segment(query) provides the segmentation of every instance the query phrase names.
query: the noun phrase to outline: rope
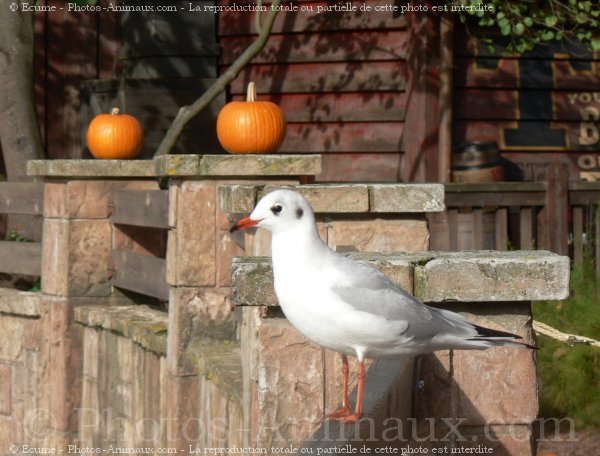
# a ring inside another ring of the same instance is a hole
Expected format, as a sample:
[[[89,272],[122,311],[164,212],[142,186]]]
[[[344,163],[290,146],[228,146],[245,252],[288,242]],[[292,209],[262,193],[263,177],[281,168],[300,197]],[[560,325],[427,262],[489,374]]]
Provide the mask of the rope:
[[[533,322],[533,328],[535,332],[555,339],[564,342],[568,343],[572,345],[577,344],[584,344],[591,345],[596,347],[600,347],[600,341],[590,338],[582,336],[564,333],[550,326],[535,320]]]

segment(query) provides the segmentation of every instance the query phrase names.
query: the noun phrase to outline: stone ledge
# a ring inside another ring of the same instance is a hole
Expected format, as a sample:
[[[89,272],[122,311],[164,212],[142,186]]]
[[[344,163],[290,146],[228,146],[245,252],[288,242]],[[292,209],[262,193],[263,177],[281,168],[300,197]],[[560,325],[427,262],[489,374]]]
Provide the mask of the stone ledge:
[[[213,340],[199,337],[192,340],[185,352],[186,357],[198,366],[199,373],[208,379],[222,391],[227,397],[235,402],[238,407],[242,408],[243,377],[242,366],[239,343],[227,340]]]
[[[302,193],[306,197],[317,213],[416,213],[439,212],[444,210],[444,186],[440,184],[397,184],[323,184],[284,186]],[[269,185],[223,185],[219,187],[220,209],[229,213],[250,213],[260,198],[266,194],[282,187]]]
[[[117,333],[134,341],[144,348],[160,355],[167,355],[167,324],[168,318],[167,313],[152,309],[144,305],[129,305],[107,306],[89,305],[74,308],[74,320],[88,327],[102,328]]]
[[[158,157],[152,160],[106,160],[84,159],[40,160],[28,161],[27,168],[28,175],[61,178],[114,178],[167,177],[207,177],[211,178],[224,177],[263,177],[316,175],[321,172],[321,155],[287,155],[273,154],[271,155],[169,155]]]
[[[5,288],[0,288],[0,313],[9,314],[20,316],[37,318],[41,316],[41,310],[42,294],[38,292],[28,292]]]
[[[559,255],[546,251],[512,251],[508,252],[482,251],[438,254],[424,264],[415,266],[414,285],[415,296],[424,301],[429,302],[460,301],[464,302],[483,301],[533,301],[566,299],[569,294],[570,261],[568,257]]]
[[[412,254],[377,254],[351,253],[350,257],[366,262],[383,271],[394,280],[407,274],[407,268],[413,277],[414,289],[408,291],[424,302],[502,302],[552,300],[561,300],[569,296],[570,258],[545,251],[513,251],[509,252],[475,251],[471,252],[428,252]],[[233,297],[235,305],[264,306],[277,306],[277,301],[272,284],[272,271],[270,257],[235,257],[232,266]]]
[[[137,343],[142,347],[163,356],[167,355],[167,333],[168,315],[164,312],[152,309],[144,305],[82,305],[74,308],[74,320],[89,328],[101,328],[116,333]],[[242,402],[241,394],[242,388],[242,373],[239,344],[232,341],[214,340],[201,337],[193,338],[185,353],[190,360],[198,365],[200,373],[216,385],[230,398],[240,406]]]
[[[27,163],[27,174],[30,176],[38,176],[64,178],[108,178],[155,177],[156,175],[154,162],[150,160],[106,160],[84,159],[58,159],[54,160],[32,160]]]

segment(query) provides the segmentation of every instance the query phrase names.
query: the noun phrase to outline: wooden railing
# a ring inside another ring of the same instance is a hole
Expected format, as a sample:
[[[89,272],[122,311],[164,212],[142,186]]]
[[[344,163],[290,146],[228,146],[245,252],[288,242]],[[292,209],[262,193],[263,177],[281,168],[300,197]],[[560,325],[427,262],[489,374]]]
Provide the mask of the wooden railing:
[[[559,168],[551,167],[548,172],[548,180],[539,182],[506,182],[471,184],[450,183],[445,185],[445,200],[447,211],[443,214],[434,214],[430,217],[431,245],[432,250],[446,250],[450,251],[490,249],[500,250],[515,249],[523,250],[542,249],[571,256],[575,264],[582,265],[586,253],[594,259],[597,271],[600,276],[600,225],[599,221],[600,183],[593,182],[569,181],[566,174]]]
[[[166,281],[166,228],[168,228],[168,190],[136,190],[120,189],[114,191],[112,197],[112,214],[110,219],[113,224],[115,231],[121,232],[121,237],[127,238],[130,244],[138,248],[127,248],[118,243],[114,245],[112,255],[114,270],[112,280],[113,286],[149,296],[165,301],[169,299],[169,288]]]
[[[44,183],[0,182],[0,214],[38,216],[40,217],[39,223],[41,223],[41,217],[43,213],[44,195]],[[35,276],[41,276],[41,266],[42,246],[41,242],[22,242],[1,240],[0,245],[0,272],[11,274],[15,274]]]

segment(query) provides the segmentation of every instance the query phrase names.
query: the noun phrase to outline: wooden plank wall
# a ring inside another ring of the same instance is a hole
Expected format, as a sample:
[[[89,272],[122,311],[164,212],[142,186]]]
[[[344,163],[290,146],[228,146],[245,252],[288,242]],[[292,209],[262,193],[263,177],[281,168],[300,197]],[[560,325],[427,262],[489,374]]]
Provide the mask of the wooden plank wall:
[[[230,99],[244,100],[247,82],[256,82],[259,100],[270,100],[282,106],[288,121],[288,133],[280,151],[284,153],[323,153],[323,173],[318,177],[318,181],[397,181],[399,173],[406,100],[405,93],[407,70],[405,45],[407,41],[406,19],[394,12],[317,12],[317,7],[331,4],[327,2],[300,0],[292,3],[314,11],[283,12],[278,15],[269,41],[266,47],[231,85]],[[254,14],[245,12],[224,12],[219,13],[219,39],[222,50],[220,69],[225,70],[255,38]],[[390,2],[380,0],[365,0],[365,4],[373,7]],[[221,0],[220,5],[232,4]]]
[[[40,0],[37,5],[57,5],[57,11],[35,13],[35,88],[40,126],[47,156],[51,158],[76,158],[81,156],[83,132],[85,126],[81,125],[79,82],[85,79],[112,79],[118,74],[120,62],[118,58],[119,38],[119,13],[74,12],[59,8],[65,6],[65,2],[56,0]],[[108,6],[109,0],[99,0],[99,5]]]
[[[458,28],[455,34],[454,115],[453,143],[458,144],[467,141],[497,141],[505,157],[520,163],[544,164],[552,161],[571,164],[571,178],[578,178],[578,162],[581,156],[587,156],[587,162],[597,162],[600,169],[600,53],[593,54],[581,47],[554,43],[547,46],[539,46],[523,55],[503,57],[499,52],[492,52],[468,38],[463,28]],[[531,179],[539,178],[534,170],[524,169],[525,177]],[[500,41],[497,50],[502,50],[504,46]]]

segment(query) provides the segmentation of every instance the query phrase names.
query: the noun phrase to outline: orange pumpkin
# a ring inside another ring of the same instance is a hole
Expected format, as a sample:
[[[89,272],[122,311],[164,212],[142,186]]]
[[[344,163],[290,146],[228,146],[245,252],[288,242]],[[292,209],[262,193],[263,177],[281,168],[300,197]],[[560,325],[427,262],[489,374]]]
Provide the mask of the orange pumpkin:
[[[143,143],[143,132],[140,123],[135,117],[125,114],[121,114],[118,108],[113,108],[110,114],[99,114],[92,120],[88,128],[87,135],[87,144],[93,156],[99,159],[131,159],[140,153]]]
[[[265,101],[256,101],[256,93],[254,83],[250,81],[248,85],[246,101],[234,101],[225,105],[219,113],[217,121],[217,136],[224,149],[233,154],[264,154],[276,152],[283,142],[286,131],[286,122],[284,114],[280,108],[274,103]]]

